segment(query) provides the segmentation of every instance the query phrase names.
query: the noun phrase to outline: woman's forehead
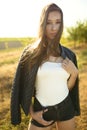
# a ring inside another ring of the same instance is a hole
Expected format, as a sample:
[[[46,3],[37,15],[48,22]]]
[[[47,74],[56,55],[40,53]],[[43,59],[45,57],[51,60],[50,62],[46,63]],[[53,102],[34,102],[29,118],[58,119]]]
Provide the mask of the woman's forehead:
[[[61,19],[61,13],[58,11],[53,11],[48,14],[48,18],[47,18],[49,21],[53,19]]]

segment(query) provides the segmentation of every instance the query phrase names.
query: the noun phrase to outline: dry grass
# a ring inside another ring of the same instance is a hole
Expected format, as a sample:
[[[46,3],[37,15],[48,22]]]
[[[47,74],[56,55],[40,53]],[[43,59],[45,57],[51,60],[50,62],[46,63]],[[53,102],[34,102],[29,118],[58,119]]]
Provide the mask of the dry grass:
[[[16,68],[17,64],[17,60],[15,60],[14,64],[11,60],[17,59],[19,58],[21,53],[21,49],[19,50],[17,50],[5,52],[2,51],[2,54],[0,51],[0,130],[27,130],[27,128],[29,117],[25,117],[23,113],[23,121],[21,125],[16,127],[12,127],[12,125],[10,123],[10,97],[12,82]],[[84,48],[83,48],[72,50],[76,52],[78,59],[79,63],[80,77],[80,83],[79,87],[80,97],[81,115],[78,117],[76,117],[76,130],[87,130],[87,81],[86,83],[87,77],[87,60],[85,60],[87,57],[87,53],[82,53],[85,52],[86,52],[86,47]],[[9,64],[6,63],[6,60],[9,60]],[[53,126],[54,128],[55,130],[55,126]],[[84,55],[82,54],[86,54]],[[84,56],[84,58],[82,57]]]
[[[13,64],[17,62],[22,50],[22,48],[18,48],[20,49],[14,49],[4,50],[6,51],[2,50],[0,52],[0,67],[4,65],[8,65],[6,64],[10,65]]]

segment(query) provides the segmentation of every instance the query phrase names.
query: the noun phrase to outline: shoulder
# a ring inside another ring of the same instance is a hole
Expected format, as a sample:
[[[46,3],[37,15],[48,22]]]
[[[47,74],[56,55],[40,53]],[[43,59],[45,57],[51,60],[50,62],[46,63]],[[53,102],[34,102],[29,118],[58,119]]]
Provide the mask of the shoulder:
[[[70,54],[72,56],[76,56],[75,52],[73,52],[70,48],[63,46],[62,47],[63,49],[66,54]]]
[[[35,47],[36,49],[39,43],[39,41],[35,41],[35,42],[30,44],[25,47],[22,53],[21,58],[29,54],[33,54],[33,53],[35,49]]]
[[[26,46],[23,51],[20,57],[19,62],[21,65],[25,65],[24,64],[29,62],[31,58],[34,53],[35,49],[36,49],[38,44],[36,44],[40,42],[37,41],[33,43]]]
[[[31,54],[31,45],[30,44],[26,46],[23,50],[19,59],[19,64],[22,66],[28,61]]]

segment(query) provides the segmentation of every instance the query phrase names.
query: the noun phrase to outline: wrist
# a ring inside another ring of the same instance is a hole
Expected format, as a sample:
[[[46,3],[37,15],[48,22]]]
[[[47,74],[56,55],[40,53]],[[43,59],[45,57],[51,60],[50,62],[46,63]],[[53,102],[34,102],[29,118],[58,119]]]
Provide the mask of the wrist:
[[[77,78],[78,74],[76,73],[72,73],[70,77],[75,78]]]
[[[79,72],[78,70],[76,71],[71,73],[72,78],[73,77],[77,77]]]
[[[30,105],[30,115],[32,116],[34,112],[33,109],[32,105],[31,107]]]

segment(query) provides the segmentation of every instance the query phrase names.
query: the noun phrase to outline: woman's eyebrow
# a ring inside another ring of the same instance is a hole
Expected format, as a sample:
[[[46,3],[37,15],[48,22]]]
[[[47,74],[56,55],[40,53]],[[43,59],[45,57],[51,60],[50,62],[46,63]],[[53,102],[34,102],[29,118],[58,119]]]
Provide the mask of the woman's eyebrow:
[[[61,21],[61,19],[54,19],[57,21]],[[46,20],[49,21],[49,22],[54,20],[51,19]]]

